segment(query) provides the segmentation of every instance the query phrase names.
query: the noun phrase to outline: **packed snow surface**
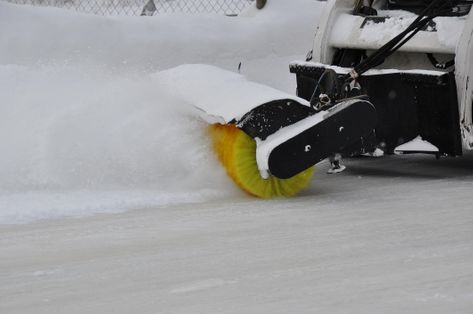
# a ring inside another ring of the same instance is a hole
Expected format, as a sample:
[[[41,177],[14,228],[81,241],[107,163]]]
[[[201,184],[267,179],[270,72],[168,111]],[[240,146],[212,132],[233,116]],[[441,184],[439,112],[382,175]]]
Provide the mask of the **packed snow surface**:
[[[473,155],[469,154],[463,158],[437,160],[431,155],[346,160],[346,171],[336,175],[327,175],[328,164],[318,166],[312,187],[299,197],[286,200],[262,201],[235,195],[224,200],[131,211],[123,213],[15,226],[5,226],[0,229],[0,313],[7,313],[221,313],[372,313],[461,314],[470,313],[473,306],[473,217],[471,198],[473,179]]]

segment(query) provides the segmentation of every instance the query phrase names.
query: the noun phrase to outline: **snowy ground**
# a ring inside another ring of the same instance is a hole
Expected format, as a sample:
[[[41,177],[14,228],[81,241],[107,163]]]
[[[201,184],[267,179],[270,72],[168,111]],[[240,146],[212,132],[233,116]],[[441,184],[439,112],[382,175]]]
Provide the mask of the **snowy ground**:
[[[221,201],[135,210],[120,214],[94,216],[89,218],[61,220],[28,225],[2,227],[0,242],[0,308],[2,313],[276,313],[470,313],[473,306],[473,214],[470,195],[473,182],[473,154],[463,158],[437,161],[432,157],[369,159],[350,160],[347,172],[336,176],[325,175],[326,165],[320,166],[313,187],[302,196],[291,200],[263,201],[237,196]]]
[[[210,151],[204,123],[197,119],[188,105],[174,99],[156,81],[157,72],[185,63],[209,63],[234,71],[242,61],[242,73],[254,80],[293,93],[295,80],[288,72],[288,61],[302,59],[309,47],[322,4],[309,0],[271,0],[265,10],[257,14],[251,10],[239,18],[208,16],[164,16],[149,18],[104,18],[0,3],[0,183],[0,313],[317,313],[470,313],[473,306],[473,209],[470,193],[473,182],[473,153],[461,158],[436,160],[430,156],[397,156],[378,159],[355,159],[347,161],[348,171],[332,177],[326,174],[326,163],[319,166],[311,188],[295,199],[263,201],[248,197],[232,185]]]

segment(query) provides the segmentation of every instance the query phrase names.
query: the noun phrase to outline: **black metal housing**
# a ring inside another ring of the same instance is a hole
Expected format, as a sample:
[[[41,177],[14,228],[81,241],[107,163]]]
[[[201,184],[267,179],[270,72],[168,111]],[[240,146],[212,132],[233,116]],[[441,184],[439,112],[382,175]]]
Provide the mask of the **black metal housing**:
[[[282,128],[295,123],[309,116],[314,111],[309,107],[298,103],[297,101],[289,99],[279,99],[263,104],[255,108],[246,114],[238,121],[237,126],[252,138],[258,138],[261,140],[265,140],[270,135]]]
[[[467,15],[469,12],[473,3],[473,1],[469,0],[453,0],[445,6],[443,2],[439,2],[433,9],[441,12],[441,15],[448,16],[456,16]],[[415,13],[419,13],[429,5],[434,0],[388,0],[387,5],[388,9],[393,10],[399,10],[399,9],[411,11]]]
[[[364,94],[368,95],[376,109],[378,122],[376,128],[375,143],[364,143],[368,145],[375,144],[384,148],[386,153],[393,153],[396,147],[413,139],[419,135],[425,140],[439,148],[439,154],[457,156],[462,154],[462,150],[457,97],[454,73],[452,72],[441,75],[431,75],[424,73],[402,72],[391,73],[362,76],[359,80]],[[303,98],[309,100],[320,77],[327,67],[321,65],[304,63],[300,64],[295,63],[290,65],[290,71],[297,75],[297,95]],[[345,74],[339,74],[339,78],[341,81]]]
[[[361,99],[351,99],[339,103],[326,111],[323,120],[315,123],[310,127],[287,140],[276,147],[271,151],[268,161],[269,169],[270,173],[276,177],[283,179],[289,178],[305,170],[326,158],[337,153],[352,153],[352,148],[356,146],[360,146],[364,139],[371,134],[376,124],[377,117],[375,108],[369,101]]]

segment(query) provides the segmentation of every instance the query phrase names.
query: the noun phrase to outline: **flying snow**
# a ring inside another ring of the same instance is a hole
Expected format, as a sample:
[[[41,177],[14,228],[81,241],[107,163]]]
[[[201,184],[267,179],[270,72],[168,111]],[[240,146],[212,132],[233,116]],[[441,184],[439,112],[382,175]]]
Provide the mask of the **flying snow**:
[[[261,13],[250,7],[241,17],[176,15],[171,14],[154,17],[100,17],[55,9],[14,5],[0,2],[0,46],[9,48],[0,50],[0,141],[2,148],[0,159],[0,224],[23,223],[42,219],[122,211],[133,208],[158,207],[193,202],[200,202],[231,197],[239,197],[243,194],[228,179],[211,150],[205,122],[197,118],[193,105],[173,97],[169,90],[179,90],[183,86],[160,86],[157,73],[184,63],[209,63],[235,72],[240,61],[242,75],[294,94],[294,79],[288,72],[289,60],[301,58],[310,47],[314,25],[321,8],[320,2],[299,0],[299,6],[281,0],[272,2]]]

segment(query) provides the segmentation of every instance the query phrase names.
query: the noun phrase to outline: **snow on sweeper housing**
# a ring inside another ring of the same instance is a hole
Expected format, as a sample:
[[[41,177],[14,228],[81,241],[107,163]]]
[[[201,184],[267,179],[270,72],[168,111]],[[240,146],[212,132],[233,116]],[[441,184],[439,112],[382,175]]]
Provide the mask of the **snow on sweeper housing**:
[[[224,87],[221,82],[210,83],[212,88],[226,88],[234,103],[245,103],[241,106],[229,106],[240,110],[225,110],[208,100],[197,104],[208,117],[213,117],[210,132],[218,156],[232,179],[243,189],[253,195],[264,198],[294,195],[310,183],[315,163],[334,156],[350,156],[382,150],[385,153],[431,153],[440,156],[460,156],[464,149],[473,150],[473,15],[470,11],[473,1],[414,0],[328,0],[318,26],[313,47],[306,60],[290,63],[290,71],[297,76],[297,98],[245,80],[237,74],[229,74]],[[246,97],[249,93],[258,97]]]

